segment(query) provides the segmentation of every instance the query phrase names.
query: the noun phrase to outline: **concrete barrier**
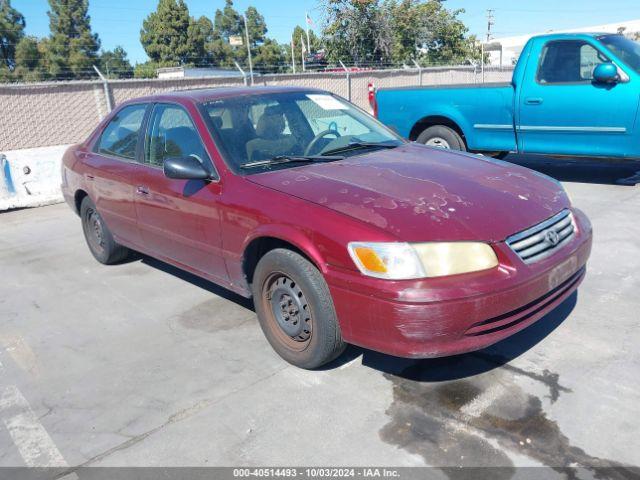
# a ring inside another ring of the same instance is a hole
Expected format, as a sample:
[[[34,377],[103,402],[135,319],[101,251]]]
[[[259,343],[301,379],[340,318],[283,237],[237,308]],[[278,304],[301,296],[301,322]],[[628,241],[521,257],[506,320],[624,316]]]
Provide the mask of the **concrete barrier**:
[[[0,211],[16,208],[39,206],[62,202],[63,198],[60,189],[61,180],[60,173],[61,159],[68,145],[8,151],[0,155]]]

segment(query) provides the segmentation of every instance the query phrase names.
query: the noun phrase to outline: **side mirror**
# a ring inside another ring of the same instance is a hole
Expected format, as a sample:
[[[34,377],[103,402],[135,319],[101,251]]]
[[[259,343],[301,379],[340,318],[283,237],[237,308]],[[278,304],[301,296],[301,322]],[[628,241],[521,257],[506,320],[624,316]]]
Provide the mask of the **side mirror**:
[[[593,78],[595,82],[599,83],[608,84],[612,84],[617,83],[620,79],[617,67],[612,63],[601,63],[594,68],[593,74]]]
[[[174,179],[198,180],[206,180],[211,178],[211,176],[204,165],[194,156],[189,156],[185,157],[175,157],[164,159],[163,170],[166,177]]]

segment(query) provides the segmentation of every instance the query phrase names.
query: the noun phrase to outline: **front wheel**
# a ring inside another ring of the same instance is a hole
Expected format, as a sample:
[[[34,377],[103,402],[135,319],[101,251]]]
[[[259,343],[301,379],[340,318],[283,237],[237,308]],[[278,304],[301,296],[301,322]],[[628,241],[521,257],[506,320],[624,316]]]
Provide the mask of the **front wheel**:
[[[276,352],[285,360],[296,366],[307,369],[316,368],[338,357],[347,348],[342,338],[333,303],[328,287],[320,271],[310,262],[298,253],[285,249],[275,249],[270,251],[261,258],[256,268],[252,285],[255,308],[262,329],[267,339]]]
[[[436,125],[428,128],[421,132],[416,141],[425,145],[440,148],[462,151],[466,151],[466,147],[464,142],[460,135],[454,130],[449,127],[442,125]]]

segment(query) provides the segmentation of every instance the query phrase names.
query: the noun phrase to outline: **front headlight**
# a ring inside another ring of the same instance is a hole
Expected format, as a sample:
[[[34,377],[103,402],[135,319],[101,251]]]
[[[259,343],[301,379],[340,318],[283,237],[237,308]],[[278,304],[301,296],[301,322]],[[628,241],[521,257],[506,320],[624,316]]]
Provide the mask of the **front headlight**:
[[[378,278],[397,280],[402,280],[444,276],[484,270],[498,266],[498,260],[494,251],[489,244],[477,242],[443,242],[421,243],[405,243],[351,242],[348,246],[349,253],[359,270],[365,275]]]

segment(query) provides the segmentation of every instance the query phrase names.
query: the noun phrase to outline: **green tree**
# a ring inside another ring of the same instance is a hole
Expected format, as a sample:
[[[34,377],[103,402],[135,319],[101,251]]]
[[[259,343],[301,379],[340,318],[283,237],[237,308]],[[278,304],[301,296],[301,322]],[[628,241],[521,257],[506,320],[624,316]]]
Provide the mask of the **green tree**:
[[[121,46],[117,46],[113,51],[103,51],[100,56],[99,61],[100,69],[105,76],[109,78],[129,78],[133,77],[134,70],[127,57],[127,54]]]
[[[234,60],[241,64],[248,65],[247,56],[246,35],[243,16],[235,8],[232,0],[226,0],[224,9],[215,11],[213,35],[214,40],[206,47],[215,65],[230,67],[234,66]],[[253,63],[258,70],[264,71],[274,65],[281,65],[284,61],[284,55],[282,47],[274,40],[267,37],[268,29],[264,18],[255,7],[249,6],[244,14],[247,20],[247,26]],[[231,46],[228,39],[234,35],[242,39],[243,44]]]
[[[42,42],[35,37],[31,36],[24,36],[16,46],[14,77],[22,81],[36,81],[46,79],[44,58],[46,53],[43,49]]]
[[[281,45],[274,39],[266,38],[263,43],[256,48],[256,53],[253,59],[255,70],[264,73],[274,73],[286,71],[288,67],[285,54],[285,47]]]
[[[346,0],[324,0],[328,21],[325,29],[326,41],[329,59],[334,62],[340,60],[357,64],[382,64],[388,62],[394,64],[412,64],[413,59],[423,65],[449,63],[465,63],[471,60],[479,60],[480,54],[474,46],[476,42],[474,38],[467,36],[468,30],[458,17],[464,10],[449,10],[443,6],[443,0]]]
[[[296,68],[301,68],[302,43],[304,42],[306,51],[307,38],[305,29],[298,25],[295,27],[291,36],[294,46],[294,57]],[[317,53],[322,47],[322,41],[313,31],[309,31],[309,42],[310,52],[306,53]],[[290,44],[286,46],[285,59],[288,65],[291,65],[291,46]]]
[[[10,0],[0,0],[0,71],[4,70],[5,79],[9,79],[10,71],[15,68],[15,61],[16,47],[18,43],[24,36],[25,20],[23,15],[11,6]]]
[[[146,61],[148,62],[139,63],[135,65],[134,70],[134,78],[157,78],[157,68],[176,66],[174,63],[166,63],[158,62],[151,60]]]
[[[470,60],[480,58],[480,54],[474,47],[477,42],[475,38],[467,36],[468,29],[458,17],[464,10],[449,10],[444,7],[441,0],[429,0],[425,2],[418,2],[415,8],[415,17],[420,23],[417,29],[418,44],[421,53],[418,61],[423,65],[434,64],[457,64],[466,63]]]
[[[190,57],[188,63],[198,66],[204,66],[211,65],[215,60],[208,47],[214,40],[214,34],[213,25],[210,19],[204,16],[202,16],[196,20],[192,19],[189,26],[188,31],[189,53]]]
[[[335,63],[341,60],[348,63],[352,62],[357,65],[388,62],[390,55],[390,44],[391,40],[390,27],[390,20],[384,13],[380,6],[378,0],[326,0],[325,11],[327,22],[324,32],[328,59]]]
[[[151,60],[157,62],[169,62],[177,65],[187,63],[192,53],[193,46],[189,41],[189,30],[192,20],[184,0],[159,0],[157,9],[144,19],[140,39],[145,51]]]
[[[264,17],[259,13],[255,7],[249,6],[245,12],[245,16],[247,20],[247,27],[249,32],[249,36],[252,47],[256,47],[264,42],[265,42],[267,31],[266,23]]]
[[[214,20],[214,28],[216,35],[225,40],[228,41],[230,36],[241,35],[243,32],[243,20],[240,14],[234,9],[232,0],[226,0],[225,6],[222,10],[218,9],[216,10]]]
[[[51,76],[55,78],[70,78],[92,74],[92,66],[97,62],[97,56],[100,46],[100,41],[97,34],[91,33],[90,18],[88,14],[88,0],[49,0],[50,9],[48,13],[50,28],[50,37],[47,43],[47,67]]]

